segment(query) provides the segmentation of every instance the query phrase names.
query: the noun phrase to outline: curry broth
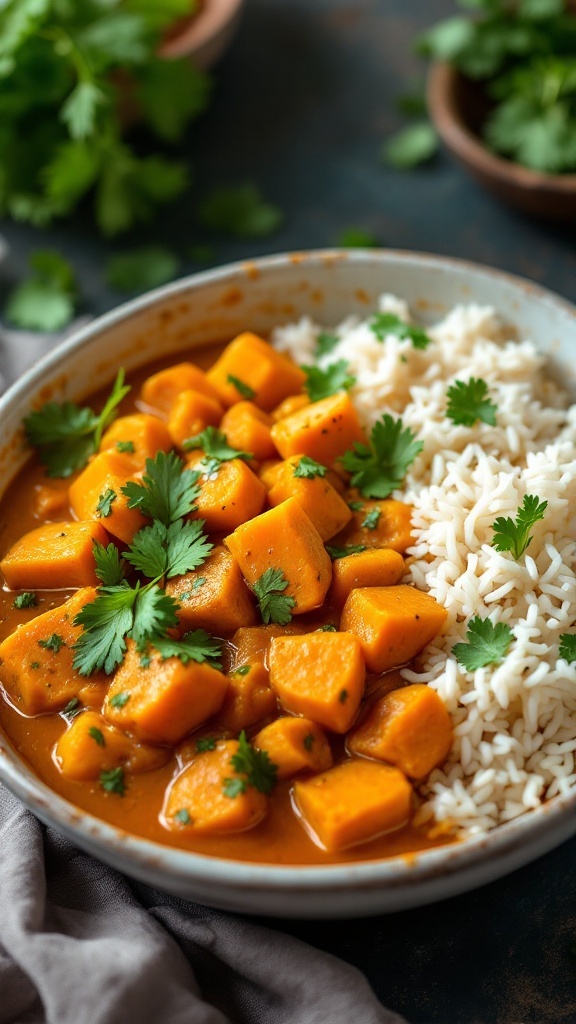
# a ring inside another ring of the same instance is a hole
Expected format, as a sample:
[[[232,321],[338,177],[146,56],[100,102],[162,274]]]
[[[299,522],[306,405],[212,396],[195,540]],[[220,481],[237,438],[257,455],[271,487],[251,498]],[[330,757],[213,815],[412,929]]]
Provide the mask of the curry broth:
[[[269,801],[269,810],[265,819],[249,831],[217,836],[194,835],[184,830],[168,830],[162,825],[161,816],[166,788],[180,768],[175,754],[160,768],[131,776],[124,797],[105,792],[97,781],[83,782],[74,781],[62,775],[53,757],[54,746],[68,726],[61,714],[46,714],[33,717],[25,717],[6,699],[0,702],[0,724],[13,747],[49,787],[76,806],[122,829],[144,838],[206,855],[271,864],[329,864],[364,861],[414,853],[450,842],[446,835],[433,837],[412,825],[340,852],[326,852],[312,841],[295,813],[291,799],[291,781],[279,782]],[[24,533],[37,527],[42,521],[34,512],[34,492],[48,481],[43,466],[33,457],[13,480],[0,502],[0,554],[4,554]],[[0,592],[0,642],[10,635],[17,626],[59,605],[70,596],[71,591],[37,591],[38,604],[35,608],[18,610],[13,607],[13,593],[5,589]],[[147,376],[172,364],[175,357],[164,357],[129,375],[132,392],[121,403],[120,415],[146,410],[136,402],[141,384]],[[178,361],[189,358],[202,369],[208,368],[225,346],[215,345],[178,355]],[[329,607],[317,612],[299,615],[299,623],[311,629],[331,620]],[[379,695],[395,683],[392,672],[385,680],[366,679],[368,695],[376,687]],[[342,737],[330,737],[335,763],[343,756],[344,742]],[[65,480],[49,479],[49,486],[66,491],[77,474]],[[101,408],[107,394],[106,389],[85,402],[96,409]],[[49,517],[46,521],[65,521],[74,517],[66,507],[62,514]],[[206,735],[210,729],[209,720],[197,731]]]

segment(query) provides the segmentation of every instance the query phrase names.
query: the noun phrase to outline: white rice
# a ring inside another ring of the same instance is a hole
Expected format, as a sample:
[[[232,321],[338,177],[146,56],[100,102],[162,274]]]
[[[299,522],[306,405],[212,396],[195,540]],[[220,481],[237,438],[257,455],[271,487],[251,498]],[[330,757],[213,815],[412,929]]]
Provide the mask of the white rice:
[[[576,507],[576,407],[544,374],[545,360],[530,341],[514,341],[489,307],[459,306],[429,332],[434,342],[423,351],[392,335],[379,342],[366,321],[350,317],[335,330],[340,342],[319,365],[345,358],[357,381],[350,394],[367,428],[385,412],[400,415],[424,443],[424,450],[409,470],[403,491],[393,495],[414,505],[413,528],[415,540],[407,580],[428,591],[449,611],[446,629],[421,655],[418,671],[402,670],[407,682],[426,682],[441,695],[453,719],[455,739],[447,764],[433,771],[421,791],[423,802],[418,819],[452,823],[469,833],[478,833],[517,816],[576,784],[576,666],[559,659],[559,635],[570,630],[576,620],[575,532],[569,509]],[[464,639],[470,618],[476,615],[509,625],[515,637],[502,664],[466,672],[450,654],[454,645]],[[448,384],[473,377],[483,377],[497,406],[496,427],[478,423],[472,428],[454,425],[445,415]],[[510,553],[499,553],[490,545],[497,516],[514,516],[527,493],[549,502],[544,520],[536,525],[527,553],[516,562]],[[274,331],[273,343],[302,363],[311,363],[320,326],[306,318]],[[380,299],[380,308],[410,319],[406,304],[387,294]]]

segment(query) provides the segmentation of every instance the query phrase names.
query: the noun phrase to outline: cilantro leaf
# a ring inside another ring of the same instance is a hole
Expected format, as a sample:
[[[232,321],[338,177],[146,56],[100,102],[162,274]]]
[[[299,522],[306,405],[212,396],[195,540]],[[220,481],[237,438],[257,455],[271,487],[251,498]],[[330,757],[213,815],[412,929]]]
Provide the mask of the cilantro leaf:
[[[364,229],[356,227],[350,227],[342,231],[337,241],[338,246],[349,248],[373,248],[378,247],[379,243],[374,234]]]
[[[128,440],[129,441],[118,441],[116,444],[116,448],[119,453],[134,454],[135,452],[135,446],[132,441]]]
[[[117,548],[113,543],[109,543],[107,547],[95,541],[93,545],[93,553],[96,565],[95,571],[98,578],[105,586],[115,586],[121,583],[124,577],[124,563],[120,556]]]
[[[157,519],[151,525],[143,528],[135,536],[129,550],[123,553],[124,557],[139,571],[150,579],[156,579],[166,576],[170,578],[195,570],[206,560],[213,546],[204,533],[204,520],[187,521],[177,520],[167,527]]]
[[[179,624],[177,612],[179,604],[161,588],[156,583],[141,589],[138,593],[134,608],[133,624],[130,633],[140,652],[144,651],[148,642],[156,643],[158,639],[169,629]]]
[[[199,115],[207,107],[211,93],[211,81],[208,76],[195,68],[191,61],[184,59],[177,60],[155,59],[148,56],[146,62],[138,69],[135,97],[146,121],[159,137],[169,142],[177,141],[182,135],[188,122]],[[190,15],[190,4],[188,3],[185,17]]]
[[[216,738],[212,736],[206,736],[204,737],[200,737],[196,742],[196,751],[199,753],[205,752],[216,749]]]
[[[246,792],[248,784],[246,780],[238,777],[234,778],[229,777],[224,779],[223,790],[224,795],[232,799],[234,799]]]
[[[488,386],[482,378],[471,378],[467,383],[457,380],[447,390],[447,415],[455,424],[471,427],[479,420],[493,427],[496,423],[497,406],[488,398]]]
[[[343,558],[355,554],[360,553],[366,550],[367,546],[363,544],[355,545],[334,546],[326,545],[326,550],[332,560]]]
[[[111,674],[122,661],[126,650],[126,636],[132,628],[134,619],[134,607],[138,593],[125,581],[119,585],[101,587],[95,600],[86,604],[76,616],[73,625],[83,625],[83,630],[73,647],[75,653],[73,666],[80,675],[88,676],[102,668],[106,674]]]
[[[308,456],[302,456],[294,469],[293,475],[298,478],[311,479],[318,477],[325,478],[328,471],[327,467],[319,463],[315,460]]]
[[[40,460],[51,477],[67,477],[85,466],[90,456],[97,450],[103,433],[115,416],[117,407],[131,388],[124,385],[124,371],[120,369],[108,400],[98,416],[89,408],[78,406],[70,402],[59,403],[51,402],[32,412],[23,420],[27,441],[37,449]]]
[[[158,451],[154,459],[146,459],[146,469],[141,483],[130,481],[122,488],[122,492],[128,499],[128,507],[137,508],[147,517],[158,520],[166,526],[186,515],[194,509],[194,503],[200,492],[197,482],[199,478],[199,473],[184,468],[184,463],[175,453]]]
[[[74,274],[70,265],[59,253],[49,250],[42,250],[32,254],[29,261],[32,273],[28,279],[16,287],[9,296],[5,310],[6,319],[17,327],[31,330],[49,332],[60,330],[68,324],[74,315],[77,292]]]
[[[118,708],[122,708],[126,705],[130,698],[131,694],[127,691],[121,691],[110,698],[110,704],[114,707]]]
[[[75,140],[82,140],[91,134],[95,127],[98,108],[107,103],[108,99],[103,91],[91,81],[78,81],[78,83],[60,109],[60,117],[67,127],[71,138]]]
[[[570,664],[576,661],[576,635],[564,633],[559,636],[559,657]]]
[[[89,728],[88,732],[91,738],[101,747],[105,747],[106,743],[105,738],[101,730],[93,726]]]
[[[257,598],[262,619],[265,624],[272,622],[281,625],[286,625],[291,621],[292,617],[291,609],[295,606],[296,602],[294,598],[283,593],[289,585],[289,581],[285,578],[281,569],[275,569],[271,567],[253,584],[252,588]]]
[[[220,461],[227,461],[237,458],[248,460],[254,458],[251,453],[233,448],[228,444],[226,436],[223,432],[212,426],[209,426],[200,433],[184,441],[183,446],[184,450],[192,450],[198,448],[202,448],[208,458]]]
[[[81,701],[76,697],[73,697],[62,710],[60,714],[70,720],[76,717],[82,709]]]
[[[124,777],[124,771],[122,767],[118,767],[109,770],[105,770],[101,772],[99,777],[102,788],[107,792],[123,796],[126,790],[126,785]]]
[[[37,606],[38,602],[36,593],[25,591],[16,596],[13,601],[13,607],[17,609],[25,609]]]
[[[172,657],[178,657],[185,665],[192,661],[199,663],[209,662],[212,667],[221,668],[222,646],[220,641],[212,637],[204,629],[198,629],[187,633],[181,639],[165,638],[153,638],[153,645],[159,652],[163,660]]]
[[[50,650],[57,655],[63,646],[67,646],[66,642],[62,636],[54,632],[48,639],[42,639],[38,640],[38,645],[42,648]]]
[[[369,326],[378,339],[383,342],[388,335],[394,335],[402,340],[410,339],[414,348],[424,350],[432,342],[430,336],[420,327],[402,321],[397,315],[389,312],[373,314]]]
[[[276,232],[282,224],[284,218],[279,208],[264,200],[258,188],[248,182],[237,186],[215,188],[205,199],[197,211],[199,223],[203,226],[229,236],[245,239],[266,237]]]
[[[348,363],[344,360],[339,360],[323,369],[315,366],[302,366],[306,377],[304,388],[308,394],[311,402],[319,401],[340,391],[349,389],[354,385],[356,378],[348,373]]]
[[[510,628],[504,623],[493,625],[490,619],[482,619],[477,616],[470,620],[466,635],[466,642],[456,644],[452,649],[452,653],[456,659],[466,670],[471,672],[488,665],[500,663],[503,659],[514,636]]]
[[[428,121],[420,121],[402,129],[387,139],[382,149],[382,159],[395,169],[404,170],[412,169],[430,160],[437,153],[439,146],[438,134],[432,124]]]
[[[373,530],[377,528],[380,519],[382,514],[382,511],[380,507],[375,507],[370,510],[361,524],[361,528]]]
[[[517,561],[528,547],[532,538],[529,532],[536,523],[544,518],[544,514],[547,507],[547,501],[542,501],[536,496],[526,495],[523,500],[523,504],[518,511],[515,522],[511,517],[500,517],[495,520],[493,528],[494,532],[491,544],[499,552],[511,551]]]
[[[387,497],[399,487],[409,467],[423,448],[423,443],[415,440],[415,436],[409,428],[404,428],[401,417],[396,420],[386,413],[373,427],[370,438],[370,444],[366,445],[356,442],[351,450],[347,451],[340,460],[345,470],[352,474],[351,485],[359,490],[365,497],[383,499]]]
[[[271,793],[277,782],[278,766],[271,762],[267,752],[255,749],[248,741],[245,731],[243,729],[238,739],[239,747],[238,752],[232,755],[231,764],[235,771],[246,777],[247,784],[267,795]]]
[[[256,396],[256,392],[248,385],[243,381],[234,375],[228,374],[227,378],[227,382],[232,385],[245,400],[251,400]]]
[[[186,808],[182,808],[174,814],[174,819],[184,825],[188,825],[192,823],[192,819],[187,809]]]
[[[112,505],[117,499],[117,494],[113,489],[109,488],[100,495],[96,508],[96,517],[109,517],[112,513]]]
[[[180,264],[179,258],[171,251],[165,247],[157,245],[150,245],[116,254],[108,262],[105,274],[107,282],[114,288],[120,291],[131,292],[141,292],[154,288],[174,279],[178,272]]]
[[[317,335],[315,352],[317,359],[332,352],[335,347],[339,344],[340,340],[339,336],[333,333],[322,331]]]

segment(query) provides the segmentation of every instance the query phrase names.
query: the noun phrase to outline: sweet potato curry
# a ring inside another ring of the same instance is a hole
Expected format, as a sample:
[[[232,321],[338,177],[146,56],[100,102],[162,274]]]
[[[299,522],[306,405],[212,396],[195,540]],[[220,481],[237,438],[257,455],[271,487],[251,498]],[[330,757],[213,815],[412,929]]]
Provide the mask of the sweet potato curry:
[[[391,498],[421,446],[399,421],[384,415],[367,440],[349,395],[350,378],[313,368],[301,369],[254,334],[243,333],[222,350],[206,350],[194,359],[135,376],[129,389],[120,372],[109,397],[96,396],[90,407],[50,402],[28,414],[24,430],[36,456],[8,489],[0,509],[2,569],[1,723],[12,744],[52,788],[77,805],[135,834],[206,854],[273,863],[326,863],[375,858],[446,842],[410,824],[417,802],[414,788],[448,755],[453,734],[447,710],[433,688],[404,684],[397,668],[411,661],[442,628],[447,614],[430,596],[402,583],[410,540],[410,506]]]

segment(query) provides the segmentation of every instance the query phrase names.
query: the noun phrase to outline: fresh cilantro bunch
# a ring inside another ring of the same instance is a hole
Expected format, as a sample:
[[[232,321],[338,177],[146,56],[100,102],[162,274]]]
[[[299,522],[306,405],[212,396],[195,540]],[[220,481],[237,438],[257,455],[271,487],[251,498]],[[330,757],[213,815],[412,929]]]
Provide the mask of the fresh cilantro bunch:
[[[135,108],[154,134],[166,142],[179,140],[189,120],[205,107],[208,97],[207,79],[184,60],[160,60],[156,54],[165,29],[177,19],[189,16],[194,6],[187,0],[15,0],[5,0],[0,6],[0,149],[3,155],[0,171],[0,213],[41,226],[72,211],[85,196],[92,196],[95,219],[103,234],[112,236],[151,216],[157,206],[174,198],[187,186],[188,172],[183,164],[158,155],[140,156],[123,136],[123,127]]]
[[[427,56],[450,62],[466,76],[481,83],[491,106],[481,132],[488,146],[499,153],[537,171],[553,173],[576,171],[576,15],[564,0],[460,0],[460,6],[474,10],[474,17],[457,16],[444,20],[427,31],[418,42],[419,51]]]

